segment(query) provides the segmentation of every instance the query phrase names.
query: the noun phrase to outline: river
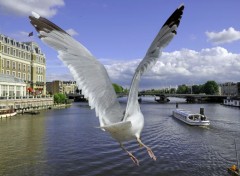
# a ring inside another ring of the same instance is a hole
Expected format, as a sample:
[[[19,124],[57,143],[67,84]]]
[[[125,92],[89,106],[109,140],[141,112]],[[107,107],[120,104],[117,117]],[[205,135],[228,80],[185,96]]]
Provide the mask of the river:
[[[147,99],[141,105],[141,109],[145,117],[145,124],[142,134],[142,140],[146,145],[150,146],[157,157],[157,161],[153,161],[148,155],[145,149],[139,147],[135,140],[125,144],[126,148],[132,152],[140,162],[140,166],[135,166],[131,160],[113,139],[105,132],[97,128],[99,125],[98,118],[95,117],[95,111],[90,109],[86,103],[74,103],[70,108],[41,111],[39,115],[18,115],[9,119],[5,119],[0,120],[0,176],[93,176],[97,175],[106,176],[123,176],[127,175],[156,176],[220,176],[227,175],[226,168],[236,163],[236,155],[234,145],[234,139],[236,139],[237,149],[240,152],[240,109],[228,107],[218,104],[191,104],[183,103],[177,99],[173,99],[170,103],[164,104],[159,104]],[[189,126],[171,117],[172,111],[175,107],[174,101],[179,102],[179,108],[187,109],[194,112],[199,112],[200,107],[204,108],[206,114],[211,122],[210,127],[197,127]],[[123,106],[127,106],[125,100],[121,100]]]

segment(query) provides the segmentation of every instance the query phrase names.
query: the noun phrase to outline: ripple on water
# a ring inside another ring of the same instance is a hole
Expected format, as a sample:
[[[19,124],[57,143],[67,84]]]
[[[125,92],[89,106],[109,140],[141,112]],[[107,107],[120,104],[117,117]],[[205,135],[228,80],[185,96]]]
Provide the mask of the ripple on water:
[[[235,163],[234,138],[239,139],[239,110],[231,109],[220,109],[223,107],[216,105],[207,105],[201,104],[211,121],[211,125],[205,128],[199,127],[191,127],[171,117],[171,112],[175,105],[167,104],[142,104],[141,108],[145,117],[145,126],[142,133],[142,142],[153,149],[158,161],[153,161],[149,156],[145,148],[140,148],[136,141],[125,142],[125,147],[135,155],[140,160],[140,167],[136,167],[126,153],[120,148],[118,143],[111,138],[109,134],[95,127],[99,126],[99,122],[94,113],[89,107],[83,104],[75,104],[69,109],[47,111],[32,118],[28,116],[0,122],[0,134],[4,134],[0,139],[0,175],[32,175],[59,175],[57,176],[76,175],[92,176],[99,175],[112,175],[116,176],[129,175],[173,176],[177,175],[180,176],[199,175],[203,176],[220,175],[226,175],[226,168]],[[199,109],[199,105],[181,104],[180,106],[193,111]]]

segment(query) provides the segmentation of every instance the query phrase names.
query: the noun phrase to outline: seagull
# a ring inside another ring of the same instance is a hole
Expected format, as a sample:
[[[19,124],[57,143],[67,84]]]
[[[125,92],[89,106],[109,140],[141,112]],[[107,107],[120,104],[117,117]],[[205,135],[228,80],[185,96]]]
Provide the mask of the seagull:
[[[141,140],[141,132],[144,126],[144,117],[141,111],[138,101],[138,91],[140,79],[143,74],[154,66],[161,54],[163,48],[165,48],[177,33],[177,29],[179,25],[184,9],[184,5],[182,4],[177,8],[167,20],[162,27],[148,49],[145,56],[136,69],[131,84],[127,102],[126,109],[123,109],[118,100],[111,81],[105,68],[91,53],[86,47],[72,37],[65,31],[52,22],[36,13],[37,12],[32,12],[32,16],[29,16],[30,22],[39,34],[39,38],[45,43],[56,50],[58,53],[58,57],[69,69],[79,88],[82,88],[82,93],[88,100],[91,109],[95,109],[96,115],[99,118],[100,128],[110,134],[115,140],[119,142],[121,148],[123,149],[136,165],[139,165],[139,160],[129,151],[124,147],[123,143],[135,139],[139,145],[144,147],[147,151],[149,155],[153,160],[157,159],[150,147],[144,144]]]

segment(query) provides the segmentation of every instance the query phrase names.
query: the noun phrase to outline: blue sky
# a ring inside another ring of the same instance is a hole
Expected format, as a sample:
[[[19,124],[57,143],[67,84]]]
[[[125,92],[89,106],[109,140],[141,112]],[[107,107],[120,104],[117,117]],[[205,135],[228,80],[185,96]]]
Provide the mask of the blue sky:
[[[208,80],[215,80],[219,83],[230,81],[236,82],[240,81],[240,53],[239,49],[240,43],[240,14],[239,10],[240,4],[240,0],[213,0],[209,1],[205,0],[199,1],[184,0],[180,1],[176,0],[123,0],[119,1],[115,0],[51,0],[12,0],[10,1],[0,0],[0,33],[16,39],[20,41],[34,41],[39,44],[46,56],[47,60],[47,81],[58,80],[70,80],[72,78],[68,70],[57,58],[57,53],[52,49],[42,43],[37,37],[38,36],[29,22],[28,16],[34,11],[49,19],[71,34],[77,40],[87,47],[92,53],[97,58],[104,64],[113,82],[123,85],[128,88],[135,69],[142,58],[159,30],[166,20],[171,14],[180,4],[184,3],[185,8],[182,20],[178,29],[178,33],[172,41],[164,50],[162,56],[152,70],[145,75],[141,82],[141,89],[149,88],[174,87],[180,84],[200,84],[204,83]],[[30,38],[26,36],[32,31],[34,31],[34,36]]]

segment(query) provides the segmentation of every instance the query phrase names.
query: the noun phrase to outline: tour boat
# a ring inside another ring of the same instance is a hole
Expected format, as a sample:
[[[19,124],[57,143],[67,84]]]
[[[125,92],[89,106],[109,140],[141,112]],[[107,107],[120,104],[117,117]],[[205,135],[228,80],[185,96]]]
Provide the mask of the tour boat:
[[[12,117],[13,116],[17,114],[17,112],[12,109],[0,109],[0,118]]]
[[[210,125],[210,122],[205,115],[200,114],[196,113],[193,113],[189,111],[181,109],[177,109],[173,111],[173,117],[174,117],[190,125],[197,126],[206,126]]]

